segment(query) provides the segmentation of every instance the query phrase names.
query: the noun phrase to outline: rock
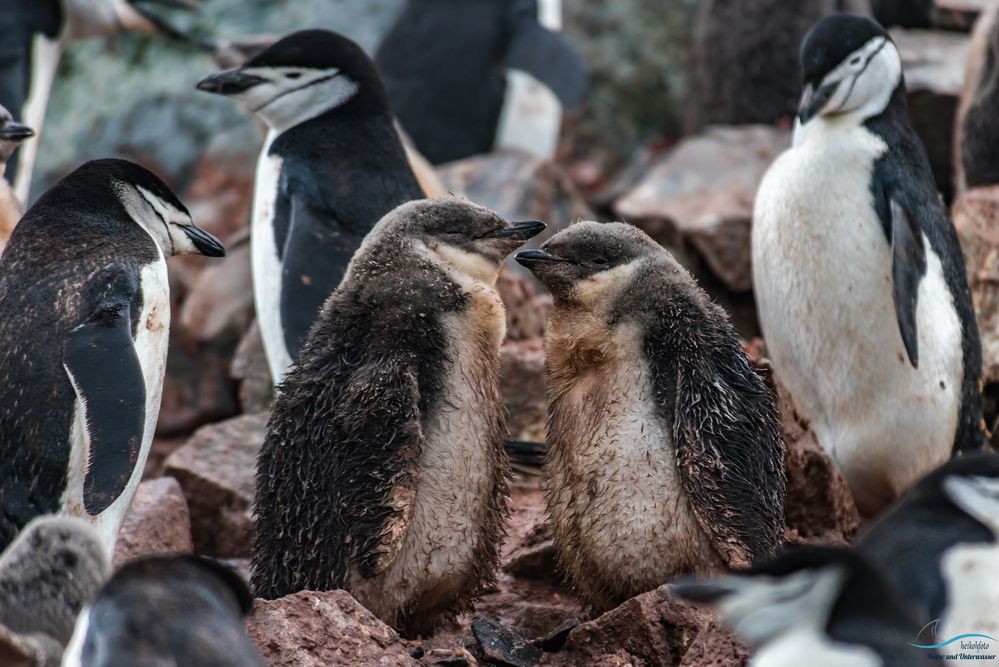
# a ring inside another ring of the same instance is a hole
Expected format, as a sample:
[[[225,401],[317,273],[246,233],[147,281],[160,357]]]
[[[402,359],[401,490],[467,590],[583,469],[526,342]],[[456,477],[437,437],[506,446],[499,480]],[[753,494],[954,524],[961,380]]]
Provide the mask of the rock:
[[[950,30],[971,31],[978,17],[994,4],[994,0],[935,0],[931,13],[931,23],[939,29]]]
[[[628,600],[618,607],[572,630],[563,651],[546,655],[541,664],[555,666],[584,665],[654,665],[667,667],[712,665],[716,667],[742,667],[747,662],[747,653],[737,640],[720,628],[713,613],[673,598],[668,593],[667,585]],[[696,650],[698,659],[718,659],[714,662],[697,662],[686,657]]]
[[[169,476],[140,483],[119,532],[113,557],[113,568],[117,569],[126,562],[143,556],[193,552],[190,518],[186,500],[177,480]]]
[[[999,186],[968,190],[955,201],[953,209],[953,219],[965,255],[967,274],[973,297],[983,349],[983,379],[986,384],[999,382]]]
[[[226,256],[205,268],[198,276],[185,300],[180,313],[180,323],[186,340],[200,344],[214,344],[228,350],[231,355],[239,341],[248,329],[253,320],[254,314],[250,260],[250,247],[249,230],[244,227],[226,241]]]
[[[328,592],[305,591],[273,601],[256,600],[252,614],[247,618],[247,630],[270,667],[382,667],[418,665],[417,661],[411,657],[407,644],[390,628],[365,609],[345,591],[336,590]]]
[[[501,566],[504,572],[523,579],[543,581],[553,585],[565,584],[558,570],[556,553],[552,542],[552,528],[548,516],[543,492],[538,484],[528,485],[514,485],[511,491],[510,515],[507,525],[507,537],[501,550]]]
[[[189,506],[193,540],[197,552],[220,558],[240,558],[250,555],[253,529],[251,506],[255,490],[256,457],[263,443],[267,414],[255,414],[241,416],[200,428],[186,444],[171,455],[166,461],[166,474],[175,477],[182,487]]]
[[[953,194],[954,171],[953,158],[954,127],[959,99],[963,85],[966,61],[969,48],[969,37],[963,34],[916,30],[892,29],[891,35],[897,46],[902,59],[908,94],[909,120],[926,147],[938,188],[949,201]]]
[[[496,288],[504,304],[506,311],[507,327],[506,336],[507,340],[520,341],[543,336],[547,307],[537,294],[532,282],[522,277],[514,275],[505,269],[501,271],[497,281]]]
[[[269,410],[274,397],[274,389],[258,324],[255,319],[238,345],[232,361],[230,375],[239,385],[239,402],[244,413],[263,412]]]
[[[61,653],[61,648],[56,641],[46,635],[23,636],[11,631],[4,626],[0,624],[0,664],[4,667],[44,667],[48,665],[58,665]]]
[[[686,139],[660,158],[636,187],[629,191],[614,204],[615,215],[639,226],[664,245],[678,245],[685,240],[689,241],[703,258],[712,272],[731,290],[746,291],[752,289],[750,235],[754,198],[760,180],[772,161],[790,144],[790,132],[763,126],[709,128],[704,134]]]
[[[512,439],[544,441],[546,432],[547,409],[543,342],[539,337],[530,340],[506,342],[501,349],[501,388],[507,415],[507,427]]]
[[[538,664],[543,652],[526,639],[502,625],[488,619],[476,619],[472,625],[473,632],[482,649],[484,657],[490,664],[495,664],[504,667],[532,667]]]

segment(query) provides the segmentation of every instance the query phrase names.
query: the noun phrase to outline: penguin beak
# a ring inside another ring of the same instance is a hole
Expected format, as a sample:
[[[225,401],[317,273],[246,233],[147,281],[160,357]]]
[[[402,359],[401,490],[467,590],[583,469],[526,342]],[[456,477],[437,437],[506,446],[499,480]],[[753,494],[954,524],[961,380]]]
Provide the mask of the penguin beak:
[[[234,68],[216,73],[205,77],[197,83],[196,88],[201,91],[223,95],[236,95],[244,92],[257,85],[264,83],[266,79],[245,73],[239,68]]]
[[[225,257],[225,247],[213,236],[193,225],[179,225],[192,242],[200,254],[211,257]]]
[[[34,129],[14,122],[10,122],[0,127],[0,140],[5,141],[13,141],[20,142],[35,135]]]
[[[718,579],[706,580],[687,578],[681,578],[669,585],[668,590],[674,596],[692,602],[704,604],[714,604],[725,598],[738,593],[743,587],[739,579],[732,577],[723,577]]]
[[[538,221],[526,221],[514,223],[502,228],[488,232],[479,238],[499,239],[515,241],[525,241],[535,236],[547,228],[545,223]]]
[[[531,269],[540,265],[548,263],[570,262],[568,260],[554,256],[541,249],[530,249],[518,252],[515,256],[515,260],[524,267]]]
[[[813,85],[809,84],[805,87],[801,100],[798,113],[799,120],[802,125],[806,124],[814,117],[820,113],[832,97],[838,87],[839,81],[821,86],[817,90]]]

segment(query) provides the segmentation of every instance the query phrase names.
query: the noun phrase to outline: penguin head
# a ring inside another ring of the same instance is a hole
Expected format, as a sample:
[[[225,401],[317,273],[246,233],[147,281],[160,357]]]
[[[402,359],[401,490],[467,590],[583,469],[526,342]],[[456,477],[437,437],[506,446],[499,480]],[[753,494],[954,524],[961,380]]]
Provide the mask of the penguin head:
[[[34,130],[26,126],[16,123],[13,119],[12,115],[4,107],[0,106],[0,167],[8,161],[14,152],[24,140],[34,136]]]
[[[834,14],[820,20],[804,38],[801,53],[804,89],[797,121],[804,126],[816,117],[852,116],[861,120],[878,115],[887,107],[897,87],[903,83],[901,59],[895,45],[886,31],[875,22],[865,17],[843,14]]]
[[[644,263],[665,261],[679,268],[668,252],[638,228],[624,223],[601,223],[589,221],[577,223],[553,236],[540,249],[524,250],[515,255],[517,262],[532,271],[541,283],[548,288],[557,306],[591,308],[614,301],[619,294],[631,284],[636,270]]]
[[[286,36],[239,67],[207,76],[196,85],[199,90],[227,96],[237,100],[274,130],[283,131],[331,110],[347,106],[354,110],[372,112],[388,112],[388,102],[384,87],[372,61],[357,44],[342,35],[327,30],[305,30]]]
[[[122,208],[130,219],[141,226],[153,239],[166,257],[181,254],[195,253],[213,257],[225,256],[225,249],[217,239],[194,225],[189,212],[169,188],[154,174],[140,165],[122,159],[101,159],[85,163],[45,194],[36,205],[59,208],[68,204],[82,210],[109,216],[120,215]]]
[[[670,585],[671,592],[678,597],[715,607],[735,633],[755,650],[781,637],[800,630],[810,630],[824,632],[833,618],[840,614],[848,616],[862,610],[890,609],[909,622],[912,618],[877,571],[859,555],[845,548],[829,547],[802,547],[788,552],[763,565],[744,572],[712,579],[680,580]]]

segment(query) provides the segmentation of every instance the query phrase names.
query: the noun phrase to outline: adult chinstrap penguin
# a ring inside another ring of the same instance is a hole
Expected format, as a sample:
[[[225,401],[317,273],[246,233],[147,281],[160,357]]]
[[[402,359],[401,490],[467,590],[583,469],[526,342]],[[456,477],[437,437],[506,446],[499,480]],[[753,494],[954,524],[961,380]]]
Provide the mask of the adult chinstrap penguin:
[[[921,625],[876,568],[848,549],[832,547],[805,547],[796,549],[749,571],[711,580],[685,580],[670,585],[671,592],[683,598],[715,607],[729,626],[752,649],[751,667],[800,667],[805,664],[820,667],[911,667],[935,657],[934,651],[914,647]]]
[[[198,89],[234,98],[267,124],[269,131],[261,153],[256,176],[251,243],[253,282],[257,315],[272,377],[278,383],[297,355],[326,298],[340,283],[351,257],[380,218],[400,204],[424,196],[409,166],[392,118],[384,88],[370,59],[357,44],[336,33],[311,29],[289,35],[239,67],[206,77],[198,85]]]
[[[21,204],[7,180],[3,176],[5,166],[22,142],[34,135],[34,130],[13,120],[12,116],[8,110],[0,105],[0,254],[22,214]]]
[[[435,165],[502,148],[515,148],[547,160],[553,158],[558,144],[563,111],[581,107],[588,82],[583,61],[557,31],[561,28],[561,0],[410,0],[380,46],[375,58],[400,121],[422,154]]]
[[[194,226],[185,207],[156,176],[133,162],[109,159],[86,163],[47,191],[19,222],[0,260],[0,461],[0,545],[6,545],[33,516],[58,512],[86,519],[95,525],[109,553],[141,475],[153,436],[160,402],[170,319],[166,257],[187,252],[221,257],[225,251],[216,239]]]
[[[549,455],[545,465],[546,498],[559,560],[584,598],[597,609],[606,609],[682,574],[751,566],[772,556],[783,539],[785,482],[783,447],[773,393],[751,366],[724,311],[713,302],[665,249],[635,227],[620,223],[583,222],[555,235],[539,250],[522,250],[516,257],[552,292],[554,307],[547,324],[545,345],[549,401]]]
[[[236,572],[214,560],[190,555],[149,557],[130,562],[121,568],[82,611],[62,662],[62,667],[116,667],[122,665],[138,667],[173,665],[188,667],[263,667],[264,663],[244,627],[244,618],[253,605],[246,585]]]
[[[505,311],[494,286],[502,262],[509,253],[545,228],[541,222],[508,223],[488,210],[457,199],[412,202],[395,209],[378,223],[354,258],[342,283],[329,298],[298,359],[281,386],[258,461],[252,586],[257,597],[276,598],[302,590],[346,589],[375,615],[410,635],[428,632],[457,612],[470,610],[473,598],[493,581],[505,519],[509,465],[503,447],[505,427],[499,384],[499,348],[505,332]]]
[[[936,190],[925,150],[907,121],[905,88],[898,51],[887,33],[872,20],[835,14],[820,21],[804,40],[802,55],[805,88],[792,146],[773,163],[762,181],[756,199],[752,237],[754,287],[763,334],[776,371],[793,396],[799,411],[810,420],[818,439],[842,471],[863,513],[872,515],[898,497],[920,477],[955,453],[977,449],[986,443],[980,389],[982,372],[981,347],[959,239]]]

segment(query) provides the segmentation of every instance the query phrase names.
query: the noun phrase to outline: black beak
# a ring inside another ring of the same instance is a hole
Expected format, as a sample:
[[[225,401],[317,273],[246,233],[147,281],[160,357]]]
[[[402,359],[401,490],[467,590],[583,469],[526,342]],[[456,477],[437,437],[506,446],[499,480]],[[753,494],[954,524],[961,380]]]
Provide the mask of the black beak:
[[[243,92],[266,81],[266,79],[245,73],[239,68],[235,68],[216,73],[205,77],[197,83],[196,88],[202,91],[223,95],[235,95]]]
[[[823,109],[832,97],[838,86],[838,82],[821,87],[817,90],[810,84],[807,85],[802,95],[798,114],[799,120],[802,125],[806,124]]]
[[[725,577],[715,580],[704,580],[689,578],[682,578],[670,584],[668,590],[674,596],[693,602],[705,604],[711,604],[736,592],[736,588],[732,584],[732,577]]]
[[[193,243],[196,249],[203,255],[211,257],[225,257],[225,248],[215,237],[200,229],[192,225],[180,225],[181,228]]]
[[[535,236],[544,230],[546,227],[545,223],[538,221],[526,221],[511,224],[506,227],[489,232],[483,235],[482,238],[490,238],[521,241],[525,241]]]
[[[13,122],[10,122],[0,127],[0,140],[5,141],[15,141],[19,142],[36,135],[32,128]]]
[[[545,263],[568,262],[568,260],[554,256],[540,249],[531,249],[518,252],[515,256],[515,260],[523,266],[529,269]]]

